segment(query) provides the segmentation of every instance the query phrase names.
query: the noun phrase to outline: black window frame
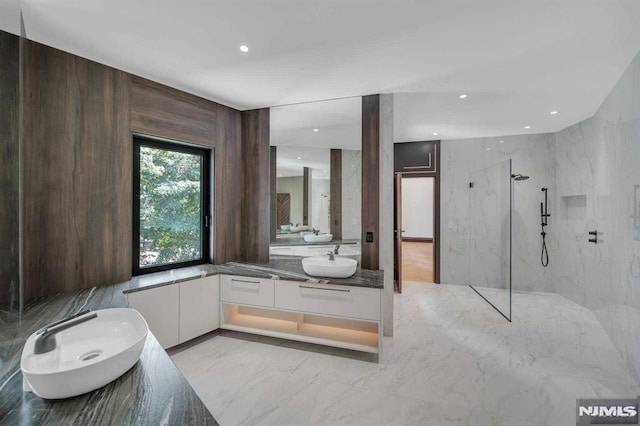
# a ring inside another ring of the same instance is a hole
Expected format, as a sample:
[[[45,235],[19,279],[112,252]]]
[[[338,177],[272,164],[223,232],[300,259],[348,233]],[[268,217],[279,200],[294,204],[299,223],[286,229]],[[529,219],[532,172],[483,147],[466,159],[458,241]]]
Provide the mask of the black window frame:
[[[133,134],[133,173],[132,180],[133,184],[132,225],[132,275],[135,276],[185,267],[211,263],[213,261],[211,257],[212,220],[211,189],[211,164],[212,150],[175,141],[162,140],[138,134]],[[201,235],[201,259],[146,267],[140,267],[140,150],[142,146],[171,151],[191,154],[200,156],[202,160],[201,165],[201,219],[200,223]]]

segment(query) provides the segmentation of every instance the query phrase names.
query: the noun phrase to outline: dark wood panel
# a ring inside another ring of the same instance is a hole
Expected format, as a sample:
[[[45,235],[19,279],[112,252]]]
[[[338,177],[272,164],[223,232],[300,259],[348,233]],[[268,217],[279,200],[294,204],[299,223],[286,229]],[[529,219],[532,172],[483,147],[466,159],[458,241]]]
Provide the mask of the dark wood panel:
[[[19,154],[19,46],[20,42],[19,37],[0,30],[0,181],[0,306],[13,310],[19,307]]]
[[[241,113],[234,109],[216,104],[217,109],[216,118],[217,119],[216,136],[213,142],[215,146],[214,154],[215,158],[214,207],[215,226],[214,235],[214,260],[216,264],[220,264],[231,261],[238,261],[242,259],[242,241],[244,233],[242,229],[242,191],[243,173],[241,127]]]
[[[269,108],[256,110],[245,111],[241,112],[242,120],[242,155],[244,174],[243,197],[242,207],[244,252],[243,259],[249,261],[268,261],[269,257],[270,227],[270,197],[271,187],[269,131],[270,124],[269,117]]]
[[[276,232],[279,225],[279,212],[277,198],[277,146],[271,146],[270,149],[270,202],[270,216],[271,220],[270,231],[270,241],[275,242],[276,240]]]
[[[330,232],[335,240],[342,240],[342,149],[330,149],[330,210],[329,214],[330,218]]]
[[[291,201],[291,197],[289,193],[279,193],[276,195],[277,203],[277,226],[284,225],[288,225],[291,223],[290,219]]]
[[[161,84],[140,77],[132,76],[131,110],[131,131],[187,142],[195,143],[213,147],[216,139],[216,113],[218,104]]]
[[[379,95],[362,96],[362,208],[361,215],[362,219],[361,262],[362,269],[379,269],[379,151],[379,141],[380,125],[379,121],[380,109],[380,102]],[[367,242],[367,233],[371,233],[373,241]]]
[[[310,187],[311,183],[310,168],[304,166],[303,171],[303,225],[309,225],[309,202],[311,191]]]
[[[131,238],[131,167],[132,155],[130,129],[130,76],[125,73],[25,39],[23,52],[24,78],[23,164],[24,168],[24,278],[25,298],[113,283],[130,279],[131,259],[129,250]]]

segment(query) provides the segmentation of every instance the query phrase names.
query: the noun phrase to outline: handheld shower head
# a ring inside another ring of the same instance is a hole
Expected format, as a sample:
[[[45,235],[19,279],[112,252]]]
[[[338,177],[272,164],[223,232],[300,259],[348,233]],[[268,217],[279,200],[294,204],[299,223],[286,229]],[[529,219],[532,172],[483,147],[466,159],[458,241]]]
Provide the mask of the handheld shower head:
[[[520,174],[512,174],[511,177],[516,181],[521,181],[529,179],[529,176],[524,175]]]

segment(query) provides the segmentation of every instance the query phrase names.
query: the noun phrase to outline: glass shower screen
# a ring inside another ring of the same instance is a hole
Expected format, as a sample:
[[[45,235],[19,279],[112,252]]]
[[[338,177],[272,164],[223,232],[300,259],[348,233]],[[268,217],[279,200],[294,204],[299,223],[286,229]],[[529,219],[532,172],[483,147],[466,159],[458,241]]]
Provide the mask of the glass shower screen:
[[[470,287],[488,302],[509,321],[511,321],[511,248],[512,170],[511,159],[499,163],[472,173],[470,177],[470,220],[469,237],[470,259]]]

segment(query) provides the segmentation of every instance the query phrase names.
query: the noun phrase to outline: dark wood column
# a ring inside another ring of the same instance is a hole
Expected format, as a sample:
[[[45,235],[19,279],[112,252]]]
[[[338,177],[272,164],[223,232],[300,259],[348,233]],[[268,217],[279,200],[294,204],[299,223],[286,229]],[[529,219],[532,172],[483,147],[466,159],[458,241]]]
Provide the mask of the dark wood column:
[[[311,190],[310,186],[311,182],[311,171],[309,167],[304,167],[303,170],[303,225],[309,225],[309,201]]]
[[[276,239],[276,232],[278,227],[277,218],[277,146],[270,146],[270,179],[271,177],[270,186],[270,221],[271,225],[270,232],[270,240],[275,243]]]
[[[379,269],[379,150],[379,142],[380,126],[379,122],[380,108],[380,99],[379,95],[362,96],[362,216],[361,265],[362,269],[370,269],[375,270]]]
[[[330,232],[332,235],[334,240],[338,240],[342,239],[342,149],[331,149],[330,152]]]
[[[270,120],[269,108],[242,111],[242,160],[244,172],[244,188],[242,192],[243,244],[244,248],[243,260],[250,261],[268,261],[269,255],[270,229],[271,225],[270,212],[271,177],[269,133]]]
[[[0,88],[0,99],[2,103],[0,111],[0,234],[2,241],[0,245],[0,306],[7,307],[11,310],[19,308],[19,167],[19,51],[20,37],[0,30]]]

